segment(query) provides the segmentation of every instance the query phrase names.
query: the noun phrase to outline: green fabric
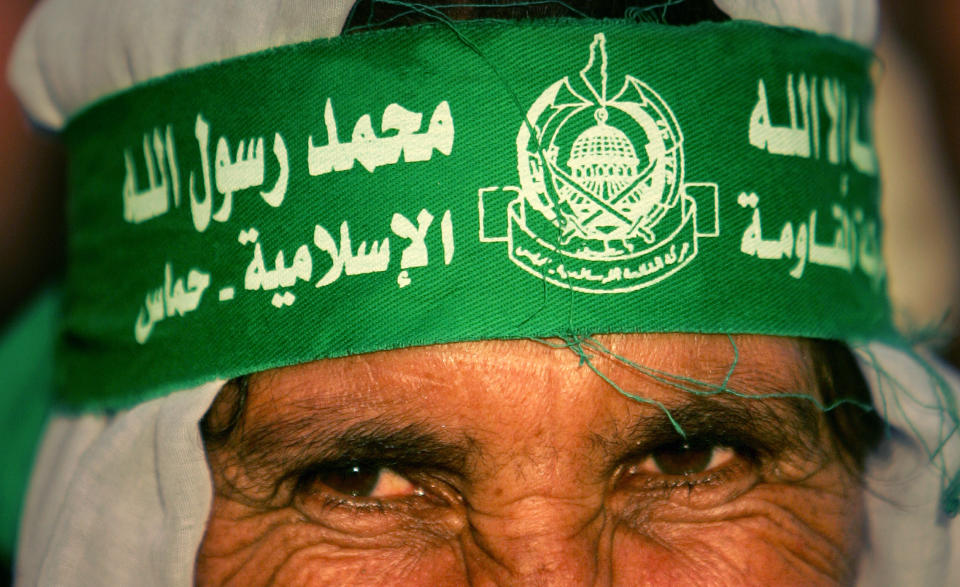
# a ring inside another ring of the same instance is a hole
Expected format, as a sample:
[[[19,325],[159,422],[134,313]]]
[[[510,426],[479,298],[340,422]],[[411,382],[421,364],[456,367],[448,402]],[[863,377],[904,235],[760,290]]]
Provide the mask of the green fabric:
[[[0,368],[3,384],[0,388],[0,426],[4,433],[4,441],[2,467],[3,473],[0,477],[0,553],[12,561],[21,508],[38,441],[52,400],[54,352],[60,307],[60,297],[52,289],[37,297],[7,328],[0,339]]]
[[[284,47],[176,74],[105,99],[76,116],[65,131],[70,151],[70,267],[65,296],[60,401],[87,407],[121,407],[187,384],[321,358],[448,341],[641,331],[742,332],[849,339],[893,337],[879,246],[878,183],[870,126],[870,53],[834,38],[743,22],[680,27],[583,20],[546,23],[463,23],[374,32]]]

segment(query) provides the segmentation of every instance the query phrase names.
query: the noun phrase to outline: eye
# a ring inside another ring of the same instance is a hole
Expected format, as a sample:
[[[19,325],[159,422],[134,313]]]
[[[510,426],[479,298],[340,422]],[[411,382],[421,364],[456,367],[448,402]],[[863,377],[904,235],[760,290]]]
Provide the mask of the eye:
[[[353,463],[341,466],[322,467],[309,472],[300,478],[301,491],[312,492],[322,492],[325,488],[343,496],[381,500],[396,499],[423,494],[423,490],[412,482],[392,469],[374,464]]]
[[[721,469],[730,464],[737,458],[737,453],[733,448],[720,446],[680,443],[659,448],[650,454],[634,468],[634,472],[672,476],[686,476],[704,473]]]
[[[337,461],[318,465],[298,475],[291,504],[307,519],[344,532],[373,535],[401,531],[411,519],[434,526],[440,531],[449,525],[451,515],[456,515],[455,506],[459,494],[435,474],[426,471],[389,466],[383,462],[371,461]]]
[[[622,469],[616,480],[616,489],[632,494],[655,492],[665,498],[686,500],[695,499],[702,505],[727,501],[741,494],[758,482],[762,464],[752,450],[713,442],[692,440],[663,445],[647,453]]]

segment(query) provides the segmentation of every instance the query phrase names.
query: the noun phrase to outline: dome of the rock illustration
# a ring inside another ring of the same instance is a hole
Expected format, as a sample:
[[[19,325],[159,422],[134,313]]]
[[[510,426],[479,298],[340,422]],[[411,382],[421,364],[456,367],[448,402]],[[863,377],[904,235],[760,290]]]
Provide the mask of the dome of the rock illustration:
[[[573,177],[585,188],[595,195],[603,197],[617,192],[619,187],[628,185],[637,177],[639,161],[634,146],[624,132],[606,122],[606,109],[599,109],[595,114],[598,123],[584,130],[573,143],[567,164]]]
[[[575,177],[589,178],[594,177],[606,177],[617,178],[636,175],[639,162],[633,144],[621,130],[606,123],[605,110],[598,110],[596,125],[590,127],[581,133],[573,143],[568,161],[568,166]]]

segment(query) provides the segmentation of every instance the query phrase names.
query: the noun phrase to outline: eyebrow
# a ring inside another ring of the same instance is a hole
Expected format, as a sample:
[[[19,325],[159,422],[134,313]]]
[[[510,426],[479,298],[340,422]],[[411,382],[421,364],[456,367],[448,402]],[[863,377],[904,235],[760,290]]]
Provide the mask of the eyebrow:
[[[249,413],[242,414],[238,428],[224,447],[234,451],[248,471],[260,471],[266,474],[288,473],[319,465],[351,462],[372,463],[399,468],[423,468],[464,475],[472,462],[483,457],[481,446],[466,433],[453,431],[426,421],[418,421],[415,415],[401,408],[359,417],[352,407],[337,403],[322,405],[311,401],[292,404],[284,413],[272,412],[265,418],[251,418]],[[726,393],[707,395],[678,391],[675,399],[665,406],[669,412],[651,411],[611,431],[599,431],[591,437],[602,449],[604,458],[618,459],[650,452],[661,446],[683,441],[673,424],[679,425],[689,439],[705,443],[756,447],[771,456],[792,449],[812,454],[819,445],[821,417],[815,402],[796,397],[763,397],[769,395],[808,394],[813,401],[820,398],[816,385],[800,373],[774,372],[761,368],[740,370],[733,379],[738,389],[750,391],[743,396]],[[707,360],[700,368],[712,368]]]
[[[672,407],[668,406],[670,417],[663,410],[630,425],[622,434],[598,438],[605,447],[632,446],[632,452],[650,452],[660,446],[685,440],[732,446],[740,445],[761,448],[769,454],[778,454],[791,449],[814,450],[820,435],[820,422],[817,409],[812,402],[792,398],[780,399],[740,397],[736,396],[710,397],[693,396],[681,404]],[[686,438],[677,433],[674,422],[680,427]]]
[[[394,468],[400,471],[414,469],[441,471],[460,476],[468,474],[471,461],[482,458],[482,446],[465,434],[456,435],[433,424],[410,421],[408,413],[382,414],[358,421],[344,418],[342,411],[332,407],[299,409],[294,416],[273,418],[268,422],[245,428],[239,436],[236,451],[246,469],[270,477],[290,475],[317,466],[367,463]],[[753,399],[730,396],[703,397],[692,395],[668,409],[692,442],[752,449],[768,457],[796,453],[809,457],[815,455],[820,431],[816,408],[798,399]],[[665,412],[646,413],[612,434],[594,434],[593,439],[612,466],[625,459],[647,454],[659,448],[682,440]]]
[[[476,443],[466,435],[457,438],[437,427],[423,422],[411,422],[406,414],[383,414],[359,421],[351,417],[349,425],[342,417],[329,417],[337,410],[326,408],[319,410],[327,417],[319,418],[314,408],[290,417],[282,417],[242,430],[236,451],[248,469],[281,472],[291,472],[328,463],[373,463],[401,469],[413,467],[459,473],[466,469],[470,456],[478,454]]]
[[[705,380],[716,383],[698,386],[695,379],[679,378],[677,382],[695,391],[677,389],[677,396],[682,399],[665,402],[657,414],[639,421],[614,435],[595,439],[607,447],[628,444],[648,451],[659,445],[684,439],[677,431],[678,426],[688,438],[694,436],[707,440],[740,439],[781,451],[792,447],[815,452],[821,433],[822,393],[812,371],[809,356],[785,369],[774,369],[762,364],[752,364],[732,370],[728,360],[708,355],[699,359],[697,370]],[[729,381],[728,391],[717,389],[719,374],[726,374],[724,381]],[[666,381],[673,381],[673,377],[663,372]]]

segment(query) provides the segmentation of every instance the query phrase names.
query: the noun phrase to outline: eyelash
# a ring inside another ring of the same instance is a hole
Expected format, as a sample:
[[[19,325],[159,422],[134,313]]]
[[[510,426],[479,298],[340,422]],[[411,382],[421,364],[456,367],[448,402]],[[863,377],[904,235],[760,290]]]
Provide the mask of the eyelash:
[[[331,514],[344,509],[351,515],[408,515],[434,508],[450,507],[460,497],[449,484],[428,473],[410,470],[391,462],[333,461],[314,466],[296,476],[295,497],[308,516]],[[691,496],[703,490],[727,484],[738,485],[738,481],[749,481],[757,476],[762,462],[757,451],[729,442],[714,442],[691,438],[690,443],[694,450],[710,449],[712,454],[718,450],[728,449],[733,451],[730,461],[714,469],[684,474],[653,473],[639,469],[659,452],[676,451],[678,444],[667,444],[639,456],[620,466],[614,477],[614,490],[626,494],[658,494],[662,498],[669,499],[683,489],[686,496]],[[332,472],[346,470],[355,466],[377,471],[378,476],[385,470],[391,470],[411,483],[417,490],[415,494],[394,498],[380,498],[346,494],[322,482],[319,478]]]
[[[448,502],[437,491],[438,480],[427,479],[423,473],[412,474],[390,463],[347,461],[336,461],[311,467],[297,476],[295,494],[301,505],[310,508],[319,506],[320,512],[330,512],[343,508],[349,508],[353,513],[381,515],[391,513],[402,513],[425,507],[434,507]],[[346,470],[353,467],[359,467],[376,470],[378,475],[385,470],[391,470],[411,483],[417,490],[414,494],[397,498],[380,498],[346,494],[319,480],[320,476],[336,471]]]
[[[736,485],[738,481],[750,482],[758,476],[762,463],[761,455],[757,451],[738,443],[726,441],[720,442],[690,439],[689,444],[696,450],[709,449],[713,452],[726,449],[732,451],[730,461],[714,469],[682,474],[656,473],[641,470],[642,466],[658,452],[671,450],[676,451],[678,444],[669,444],[645,453],[638,458],[621,466],[615,480],[614,488],[631,493],[657,493],[660,497],[668,499],[674,496],[679,490],[686,490],[685,496],[691,496],[696,492],[725,484]]]

